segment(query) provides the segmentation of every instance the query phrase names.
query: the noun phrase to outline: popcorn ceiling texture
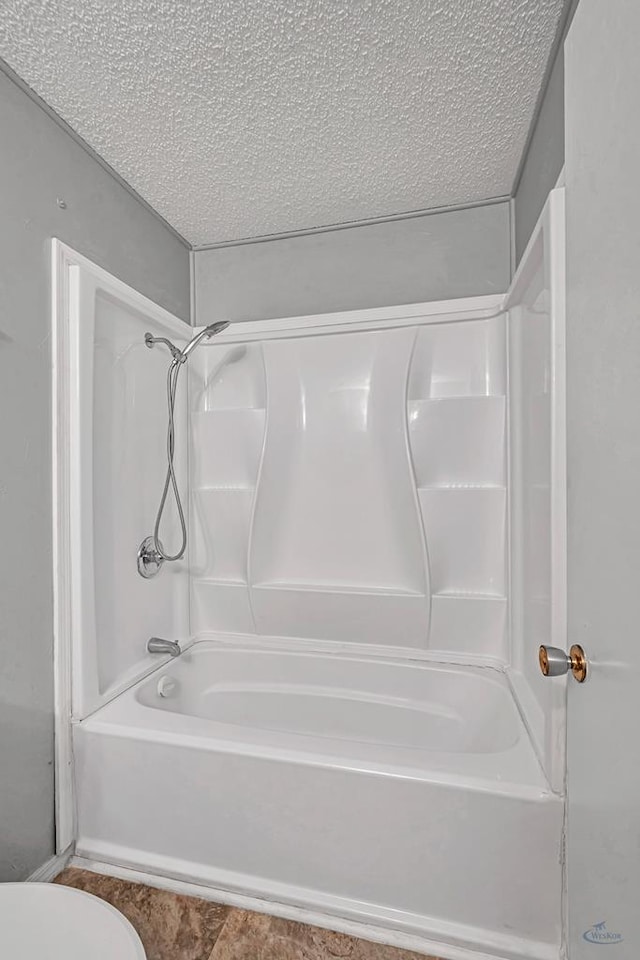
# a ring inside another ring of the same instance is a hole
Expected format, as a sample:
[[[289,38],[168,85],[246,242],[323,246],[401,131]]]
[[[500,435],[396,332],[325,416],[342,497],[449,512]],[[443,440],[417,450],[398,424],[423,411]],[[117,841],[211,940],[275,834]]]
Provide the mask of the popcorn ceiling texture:
[[[509,193],[525,141],[564,0],[144,0],[3,0],[0,10],[0,56],[189,241],[198,245],[485,199]]]

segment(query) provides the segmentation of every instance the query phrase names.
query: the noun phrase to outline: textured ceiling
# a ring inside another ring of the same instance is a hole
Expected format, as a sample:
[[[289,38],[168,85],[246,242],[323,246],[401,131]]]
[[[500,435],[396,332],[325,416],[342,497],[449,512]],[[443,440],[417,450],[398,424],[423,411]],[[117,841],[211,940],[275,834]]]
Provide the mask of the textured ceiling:
[[[0,56],[159,212],[190,241],[197,245],[481,200],[509,193],[520,159],[564,0],[144,0],[2,0],[0,7]]]

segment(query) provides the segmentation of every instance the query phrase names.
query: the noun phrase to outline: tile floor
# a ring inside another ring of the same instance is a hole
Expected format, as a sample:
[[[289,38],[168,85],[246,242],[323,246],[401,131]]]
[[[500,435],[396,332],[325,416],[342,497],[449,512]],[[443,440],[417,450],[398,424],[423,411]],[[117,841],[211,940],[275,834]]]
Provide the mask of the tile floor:
[[[122,912],[135,927],[144,945],[148,960],[334,960],[339,957],[354,960],[425,960],[425,956],[307,925],[225,906],[197,898],[185,896],[75,868],[69,866],[53,881],[84,890],[106,900]]]

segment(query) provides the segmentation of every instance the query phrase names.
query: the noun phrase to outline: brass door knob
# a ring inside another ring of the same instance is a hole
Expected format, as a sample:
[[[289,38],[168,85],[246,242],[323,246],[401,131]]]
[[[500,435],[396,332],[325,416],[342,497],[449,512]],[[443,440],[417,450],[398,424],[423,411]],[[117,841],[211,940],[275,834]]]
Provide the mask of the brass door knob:
[[[564,676],[570,670],[575,680],[580,683],[585,682],[587,675],[587,660],[581,645],[573,644],[568,655],[563,649],[541,645],[539,651],[539,663],[542,674],[546,677]]]

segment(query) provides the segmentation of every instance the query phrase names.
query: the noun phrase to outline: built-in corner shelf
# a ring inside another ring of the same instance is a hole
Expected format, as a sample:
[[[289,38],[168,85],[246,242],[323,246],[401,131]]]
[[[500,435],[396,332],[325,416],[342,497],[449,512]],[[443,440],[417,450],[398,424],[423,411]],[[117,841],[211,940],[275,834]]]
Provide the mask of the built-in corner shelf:
[[[408,435],[428,554],[431,591],[430,649],[506,657],[506,420],[504,326],[500,317],[483,324],[464,323],[419,331],[410,374],[407,407]]]
[[[251,488],[255,485],[265,427],[265,408],[229,408],[194,413],[192,423],[193,435],[192,474],[195,487],[238,488]]]
[[[261,344],[213,346],[206,351],[207,367],[199,397],[201,408],[192,415],[191,473],[192,479],[191,514],[191,565],[192,629],[196,632],[211,630],[251,633],[256,632],[249,597],[247,559],[251,520],[266,422],[266,395],[264,365]]]
[[[465,485],[500,486],[505,484],[505,450],[504,446],[506,411],[505,397],[467,397],[410,401],[408,407],[409,434],[416,480],[418,487]]]
[[[252,588],[306,593],[310,592],[326,594],[342,594],[372,596],[401,597],[418,597],[425,598],[425,592],[401,587],[379,587],[370,584],[342,582],[337,583],[308,581],[303,580],[290,581],[266,580],[252,583]]]
[[[424,326],[418,330],[411,363],[408,394],[409,403],[416,401],[446,399],[451,400],[471,398],[481,400],[488,397],[504,397],[506,393],[506,342],[504,316],[497,316],[480,321],[474,320]]]
[[[492,596],[503,596],[505,592],[505,554],[506,488],[478,488],[425,488],[418,491],[429,550],[431,587],[432,593],[468,594]]]
[[[443,593],[434,595],[431,600],[430,649],[437,651],[452,651],[471,654],[492,656],[506,660],[508,655],[506,626],[507,616],[507,597],[492,597],[474,594]]]
[[[471,491],[478,490],[488,490],[503,491],[507,489],[504,484],[479,483],[456,483],[458,482],[448,483],[443,482],[416,487],[418,492],[435,490],[440,491],[454,491],[467,490]]]
[[[417,489],[429,552],[431,589],[433,595],[499,597],[505,594],[506,477],[505,468],[505,436],[506,402],[503,396],[455,397],[411,400],[408,405],[409,435]]]
[[[192,494],[191,527],[192,532],[191,563],[193,574],[198,578],[215,580],[247,582],[247,546],[254,493],[253,487],[196,488]]]

